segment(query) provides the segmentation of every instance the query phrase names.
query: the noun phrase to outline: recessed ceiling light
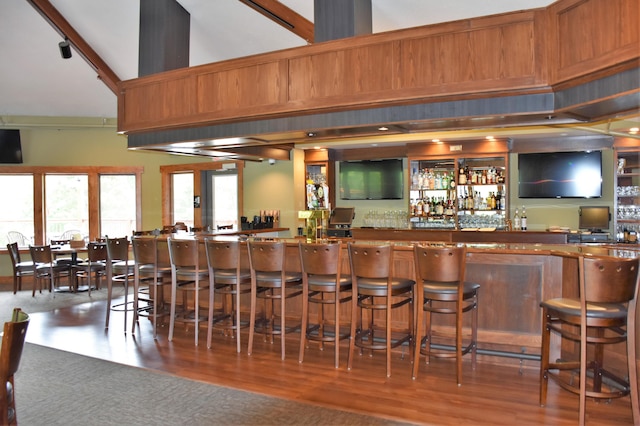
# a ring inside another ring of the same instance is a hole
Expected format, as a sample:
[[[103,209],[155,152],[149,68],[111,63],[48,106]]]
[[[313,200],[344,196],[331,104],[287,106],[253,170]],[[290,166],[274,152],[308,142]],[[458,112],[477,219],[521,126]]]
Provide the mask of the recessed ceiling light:
[[[437,139],[432,139],[432,142],[437,143],[441,142],[440,141],[440,139],[439,139],[435,138]]]
[[[630,134],[637,134],[640,130],[640,128],[636,127],[632,127],[634,128],[630,128],[629,131]]]
[[[312,132],[308,132],[307,135],[309,137],[315,137],[316,135],[316,133]]]
[[[491,140],[491,141],[495,139],[493,136],[486,136],[486,140]]]
[[[382,126],[377,129],[380,131],[385,131],[389,130],[388,127],[384,126]]]

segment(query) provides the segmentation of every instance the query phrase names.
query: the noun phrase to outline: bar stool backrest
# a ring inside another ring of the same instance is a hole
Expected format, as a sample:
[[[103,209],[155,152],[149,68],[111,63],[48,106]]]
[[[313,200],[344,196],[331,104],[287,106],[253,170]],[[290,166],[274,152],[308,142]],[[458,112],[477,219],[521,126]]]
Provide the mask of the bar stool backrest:
[[[210,238],[205,240],[207,256],[210,267],[214,270],[236,270],[240,264],[240,243],[237,241],[218,241]]]
[[[459,246],[436,244],[428,244],[426,245],[416,245],[414,250],[415,256],[415,265],[418,282],[423,281],[446,283],[454,283],[463,281],[465,276],[465,270],[466,246]]]
[[[340,274],[342,258],[342,245],[340,241],[335,243],[301,243],[300,246],[301,267],[304,274],[317,275],[335,275]]]
[[[285,243],[277,241],[248,241],[249,259],[252,270],[262,272],[279,272],[284,270],[285,264]]]
[[[628,259],[608,257],[591,257],[583,256],[581,264],[581,279],[583,283],[583,289],[586,302],[591,303],[625,303],[634,299],[637,285],[636,284],[638,272],[638,259]]]
[[[108,258],[107,247],[105,243],[93,242],[89,242],[87,246],[88,255],[88,259],[90,263],[99,262],[105,262]]]
[[[354,277],[363,278],[389,278],[393,276],[392,257],[392,246],[389,244],[377,245],[349,243],[349,252],[350,262],[352,269],[352,273]]]
[[[196,239],[184,239],[168,238],[170,263],[177,268],[193,268],[198,266],[198,269],[204,270],[208,269],[207,259],[204,244],[202,244]]]
[[[129,254],[129,241],[127,237],[120,238],[106,238],[106,244],[107,248],[108,258],[111,262],[120,261],[124,261],[128,260]]]
[[[136,265],[153,265],[157,264],[158,258],[158,246],[156,237],[144,236],[134,236],[132,239],[132,245],[134,260]]]

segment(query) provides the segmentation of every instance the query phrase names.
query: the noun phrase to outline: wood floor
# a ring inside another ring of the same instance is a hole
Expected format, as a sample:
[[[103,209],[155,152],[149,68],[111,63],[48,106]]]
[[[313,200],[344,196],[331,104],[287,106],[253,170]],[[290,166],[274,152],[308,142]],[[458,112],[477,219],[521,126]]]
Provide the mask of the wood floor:
[[[341,344],[341,365],[339,369],[333,368],[333,346],[327,345],[323,352],[313,343],[307,349],[304,363],[298,363],[298,338],[295,334],[287,338],[286,360],[281,361],[279,340],[272,345],[264,343],[258,335],[252,356],[246,355],[247,331],[242,334],[243,353],[237,354],[235,339],[215,333],[213,348],[206,349],[206,327],[200,329],[200,344],[195,347],[193,329],[178,325],[173,342],[167,340],[168,326],[160,327],[158,339],[153,340],[151,322],[143,317],[134,335],[123,331],[123,312],[112,312],[109,330],[104,328],[105,302],[94,302],[58,310],[53,312],[32,314],[27,337],[28,342],[133,366],[157,370],[196,380],[318,405],[419,424],[443,425],[474,424],[509,425],[576,425],[578,416],[578,398],[550,382],[548,405],[541,408],[538,403],[538,364],[530,361],[521,374],[518,368],[479,363],[475,371],[465,361],[463,385],[456,387],[454,365],[451,360],[435,360],[429,365],[421,364],[419,377],[412,381],[410,358],[395,354],[392,364],[392,377],[386,378],[384,353],[358,356],[351,371],[346,370],[347,342]],[[617,425],[632,424],[630,401],[628,397],[606,403],[589,400],[587,406],[587,423],[594,425]]]

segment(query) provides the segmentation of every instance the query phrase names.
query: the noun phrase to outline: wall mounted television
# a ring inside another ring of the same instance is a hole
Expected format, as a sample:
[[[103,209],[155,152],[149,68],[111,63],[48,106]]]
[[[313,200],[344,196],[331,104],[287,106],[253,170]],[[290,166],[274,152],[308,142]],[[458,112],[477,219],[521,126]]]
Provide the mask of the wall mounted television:
[[[0,129],[0,164],[18,164],[23,163],[23,159],[21,147],[20,131],[11,129]]]
[[[577,151],[575,152],[567,152],[523,153],[518,155],[519,198],[598,198],[602,196],[602,151]]]
[[[386,159],[382,160],[339,161],[339,184],[340,198],[343,200],[371,200],[402,199],[404,188],[403,184],[404,180],[403,165],[402,159]]]
[[[608,206],[579,206],[579,230],[586,230],[594,232],[601,232],[604,230],[608,230],[611,216],[610,211]]]

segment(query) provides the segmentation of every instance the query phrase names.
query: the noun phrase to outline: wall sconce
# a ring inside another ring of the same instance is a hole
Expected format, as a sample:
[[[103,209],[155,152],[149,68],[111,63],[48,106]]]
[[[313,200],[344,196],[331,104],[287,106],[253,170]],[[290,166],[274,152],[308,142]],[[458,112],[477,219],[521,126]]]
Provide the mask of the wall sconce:
[[[65,38],[65,40],[59,43],[59,47],[61,56],[64,59],[68,59],[72,57],[72,53],[70,45],[68,41],[69,40]]]

